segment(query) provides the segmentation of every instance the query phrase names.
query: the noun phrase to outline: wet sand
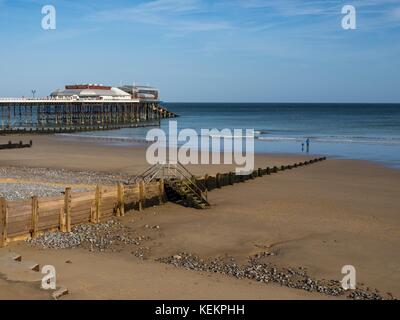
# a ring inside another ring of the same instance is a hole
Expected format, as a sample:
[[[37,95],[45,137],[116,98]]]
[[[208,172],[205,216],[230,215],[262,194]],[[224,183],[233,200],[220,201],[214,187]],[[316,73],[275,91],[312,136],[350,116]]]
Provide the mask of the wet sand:
[[[97,299],[295,299],[322,299],[331,298],[324,295],[246,280],[233,279],[227,276],[181,269],[155,262],[156,258],[170,256],[185,251],[207,258],[231,256],[243,264],[251,255],[267,250],[276,254],[268,258],[271,263],[283,267],[305,267],[312,278],[341,280],[341,268],[345,265],[354,265],[357,271],[357,282],[371,288],[376,288],[383,293],[390,292],[395,296],[400,297],[400,257],[398,253],[400,242],[400,172],[364,161],[340,160],[327,161],[261,178],[210,192],[211,209],[201,211],[168,204],[140,212],[132,212],[122,219],[123,223],[135,230],[143,230],[145,225],[157,225],[160,229],[152,231],[146,244],[146,261],[135,257],[129,248],[120,252],[89,252],[82,249],[46,250],[31,247],[25,243],[16,243],[0,250],[0,254],[11,249],[32,260],[56,266],[60,283],[71,291],[66,299],[92,298]],[[13,137],[0,137],[0,143],[7,140],[34,140],[33,149],[3,150],[0,154],[0,166],[22,166],[42,168],[60,168],[76,170],[89,170],[130,175],[139,174],[147,168],[142,147],[112,146],[54,136]],[[284,155],[261,155],[256,157],[256,167],[289,164],[308,157]],[[188,166],[196,174],[223,172],[230,170],[232,166]],[[30,291],[16,290],[13,283],[1,280],[0,293],[11,287],[14,293],[10,297],[26,298]],[[33,298],[43,298],[43,292],[38,292]],[[8,298],[4,293],[0,298]]]

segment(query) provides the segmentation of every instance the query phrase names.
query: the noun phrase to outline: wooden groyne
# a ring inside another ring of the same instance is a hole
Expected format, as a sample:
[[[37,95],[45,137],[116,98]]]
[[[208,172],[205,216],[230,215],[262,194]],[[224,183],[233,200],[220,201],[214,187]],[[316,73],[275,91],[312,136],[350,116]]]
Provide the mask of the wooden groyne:
[[[126,210],[142,210],[147,207],[162,204],[165,200],[164,184],[162,180],[146,184],[142,181],[134,185],[127,185],[119,184],[116,186],[104,186],[98,185],[95,191],[82,193],[74,192],[69,188],[65,189],[64,195],[56,197],[46,198],[40,198],[35,196],[28,200],[14,201],[8,201],[4,198],[0,198],[0,246],[4,246],[11,241],[23,240],[31,237],[34,238],[40,234],[47,231],[53,231],[70,232],[72,226],[85,223],[98,223],[107,219],[113,216],[124,216]]]
[[[114,216],[120,217],[125,215],[125,211],[134,210],[140,211],[147,207],[163,204],[168,200],[166,190],[167,181],[158,178],[157,181],[146,182],[142,180],[131,184],[119,184],[115,186],[97,186],[95,191],[87,192],[74,192],[68,186],[62,196],[47,198],[40,198],[35,196],[28,200],[8,201],[4,198],[0,198],[0,247],[12,241],[22,240],[36,237],[43,232],[52,231],[70,232],[72,226],[85,223],[98,223]],[[289,165],[260,168],[246,175],[238,175],[233,172],[219,173],[214,176],[207,175],[193,178],[199,192],[206,192],[254,179],[260,177],[298,168],[326,160],[326,156]]]
[[[21,141],[18,142],[20,143],[13,143],[10,141],[6,144],[0,144],[0,150],[5,149],[15,149],[24,148],[28,148],[32,147],[33,143],[31,139],[29,142],[30,143],[25,144]]]
[[[197,182],[198,186],[203,192],[221,188],[225,186],[233,185],[239,183],[243,183],[243,182],[267,175],[271,175],[276,173],[294,169],[309,165],[326,160],[326,157],[317,158],[301,162],[297,162],[293,164],[289,165],[285,165],[262,168],[259,168],[246,175],[238,175],[233,172],[223,173],[218,173],[214,176],[205,175],[204,177],[197,178]]]

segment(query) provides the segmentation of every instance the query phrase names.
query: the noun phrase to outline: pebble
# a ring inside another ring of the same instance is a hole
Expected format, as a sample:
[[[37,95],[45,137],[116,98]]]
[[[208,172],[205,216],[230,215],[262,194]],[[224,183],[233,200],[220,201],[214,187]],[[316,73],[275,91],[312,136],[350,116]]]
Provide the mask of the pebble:
[[[236,263],[233,258],[228,261],[218,258],[207,261],[202,260],[198,256],[183,252],[169,257],[156,259],[156,261],[172,265],[176,267],[199,271],[203,272],[216,273],[232,276],[239,279],[249,279],[264,283],[273,282],[291,288],[301,289],[310,292],[317,292],[328,295],[335,296],[345,296],[351,299],[362,300],[373,300],[394,299],[389,295],[385,298],[376,291],[372,292],[368,290],[359,289],[350,291],[345,291],[342,287],[340,282],[336,280],[315,280],[308,276],[305,268],[301,267],[297,268],[279,268],[269,263],[261,263],[260,259],[266,256],[270,256],[270,253],[262,253],[250,258],[248,264],[241,266]]]
[[[47,232],[35,239],[28,239],[27,242],[33,245],[41,247],[45,249],[65,249],[79,247],[83,247],[91,251],[98,251],[102,252],[108,249],[116,250],[115,248],[122,244],[139,245],[140,243],[138,239],[132,238],[128,229],[119,221],[112,219],[105,222],[97,224],[85,224],[74,226],[71,232],[64,233],[60,232]]]
[[[64,187],[60,186],[32,183],[10,183],[0,183],[0,197],[3,197],[10,201],[29,199],[34,196],[37,196],[41,198],[59,196],[65,191]],[[85,189],[74,189],[74,192],[82,192],[89,191],[89,189]]]
[[[59,289],[52,293],[53,300],[54,299],[56,300],[63,296],[68,294],[69,292],[67,288],[63,287]]]
[[[17,180],[25,180],[30,181],[25,183],[16,183],[8,182],[0,183],[0,197],[4,197],[10,201],[29,199],[33,196],[44,197],[49,197],[58,196],[65,191],[65,186],[81,184],[94,185],[98,184],[107,185],[115,185],[119,182],[125,183],[128,182],[126,175],[120,174],[115,174],[91,171],[79,171],[60,169],[37,168],[19,167],[0,167],[0,178],[6,179],[9,178]],[[73,189],[74,192],[84,192],[89,191],[89,189]],[[41,183],[33,182],[33,180],[43,182]],[[54,185],[56,183],[61,185]]]

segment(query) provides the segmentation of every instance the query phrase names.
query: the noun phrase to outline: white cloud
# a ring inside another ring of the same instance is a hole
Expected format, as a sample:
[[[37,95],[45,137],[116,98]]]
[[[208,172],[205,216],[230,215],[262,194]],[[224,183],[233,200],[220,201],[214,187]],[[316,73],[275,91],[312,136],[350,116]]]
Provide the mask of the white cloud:
[[[158,25],[166,28],[166,30],[171,30],[175,33],[184,33],[211,31],[229,29],[232,27],[231,23],[222,19],[212,19],[204,15],[207,11],[207,7],[204,2],[197,0],[155,0],[148,2],[144,2],[134,6],[99,12],[91,17],[97,21],[107,22],[124,21],[153,25]]]
[[[341,30],[337,25],[341,18],[341,9],[344,4],[350,3],[356,7],[361,29],[366,31],[381,28],[385,28],[397,23],[399,14],[397,10],[393,10],[394,5],[399,3],[399,0],[291,0],[221,0],[209,2],[204,0],[157,0],[143,1],[138,4],[98,12],[89,17],[98,23],[117,22],[128,22],[133,24],[137,23],[158,26],[164,29],[164,34],[177,36],[197,32],[206,32],[233,29],[252,32],[257,30],[264,31],[274,28],[294,28],[298,31],[310,27],[320,30],[325,29],[334,32]]]

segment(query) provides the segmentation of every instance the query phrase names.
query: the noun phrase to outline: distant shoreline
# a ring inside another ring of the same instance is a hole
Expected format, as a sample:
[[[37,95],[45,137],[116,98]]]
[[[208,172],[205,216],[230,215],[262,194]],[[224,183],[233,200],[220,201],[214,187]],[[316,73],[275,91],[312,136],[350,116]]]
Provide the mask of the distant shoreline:
[[[130,147],[145,148],[152,143],[151,142],[147,142],[143,139],[136,138],[132,137],[114,136],[104,136],[96,135],[95,132],[94,135],[83,134],[59,134],[55,135],[68,140],[73,140],[77,141],[82,140],[90,141],[91,140],[103,145],[115,146],[124,147]],[[265,151],[255,150],[255,155],[259,155],[294,156],[292,157],[301,156],[326,156],[332,159],[337,159],[361,161],[365,161],[381,165],[393,169],[400,170],[400,163],[391,163],[387,161],[377,160],[362,159],[354,157],[349,157],[338,155],[326,153],[315,153],[311,152],[307,154],[306,152],[283,152],[277,151],[269,152]],[[301,139],[299,139],[292,143],[294,149],[295,147],[299,148]],[[275,141],[273,140],[270,142],[275,143],[280,140]],[[266,141],[267,144],[271,141]]]

